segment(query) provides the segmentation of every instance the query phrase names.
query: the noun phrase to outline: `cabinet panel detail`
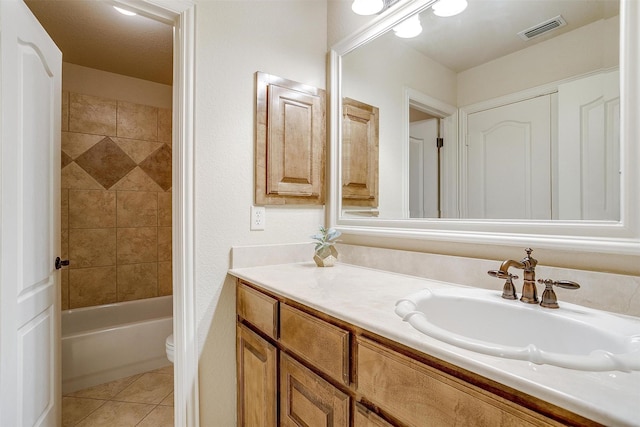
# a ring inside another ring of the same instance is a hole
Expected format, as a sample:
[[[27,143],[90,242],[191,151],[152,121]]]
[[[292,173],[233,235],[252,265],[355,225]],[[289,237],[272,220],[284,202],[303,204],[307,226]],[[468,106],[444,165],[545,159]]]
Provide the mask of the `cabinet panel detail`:
[[[324,204],[324,175],[326,132],[325,115],[326,95],[324,90],[313,87],[264,73],[258,72],[256,76],[257,83],[256,126],[256,203],[271,205],[294,204]]]
[[[280,308],[280,342],[293,352],[334,379],[349,386],[349,333],[342,329],[322,321],[283,303]]]
[[[277,427],[277,348],[244,326],[237,324],[237,347],[238,425],[249,427]]]
[[[344,206],[361,206],[378,207],[378,181],[379,109],[377,108],[349,98],[343,98],[343,109],[342,162],[342,201]]]
[[[336,427],[349,425],[349,397],[291,358],[286,353],[282,353],[280,365],[280,405],[281,409],[280,420],[282,426]]]
[[[237,311],[239,315],[261,331],[273,339],[277,339],[277,329],[278,301],[266,295],[243,284],[239,284],[237,288]]]
[[[523,408],[516,407],[509,402],[439,372],[434,369],[364,338],[357,338],[357,392],[365,396],[376,405],[392,414],[403,422],[411,426],[450,426],[454,425],[477,426],[539,426],[560,425],[550,420]]]

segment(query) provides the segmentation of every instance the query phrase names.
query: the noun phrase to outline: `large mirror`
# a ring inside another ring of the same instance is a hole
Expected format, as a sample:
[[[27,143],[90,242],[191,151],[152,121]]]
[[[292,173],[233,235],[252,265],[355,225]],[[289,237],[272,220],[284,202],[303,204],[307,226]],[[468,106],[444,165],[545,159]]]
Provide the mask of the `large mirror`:
[[[446,240],[483,241],[508,237],[522,240],[541,239],[553,246],[569,245],[578,240],[583,248],[595,249],[604,240],[611,251],[637,251],[637,181],[633,181],[634,171],[624,167],[637,158],[637,150],[629,139],[638,128],[621,130],[624,117],[637,102],[636,74],[638,69],[634,25],[621,25],[634,19],[638,6],[634,1],[600,0],[470,0],[466,11],[448,18],[434,16],[431,0],[416,0],[398,4],[373,21],[371,26],[337,44],[332,51],[332,189],[330,222],[347,232],[420,236],[430,234]],[[376,129],[378,158],[375,183],[377,200],[365,208],[342,195],[352,171],[349,148],[351,134],[344,140],[345,111],[342,100],[353,100],[376,109],[380,128]],[[410,17],[419,16],[423,32],[414,38],[399,38],[392,29]]]

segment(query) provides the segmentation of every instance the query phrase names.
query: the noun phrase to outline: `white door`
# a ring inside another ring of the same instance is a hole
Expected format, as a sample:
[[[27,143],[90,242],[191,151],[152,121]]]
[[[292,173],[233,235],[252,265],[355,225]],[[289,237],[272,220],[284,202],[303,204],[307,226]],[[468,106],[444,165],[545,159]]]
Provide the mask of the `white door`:
[[[0,55],[1,165],[0,328],[0,426],[60,426],[59,289],[60,273],[54,268],[54,260],[60,252],[60,186],[61,53],[21,0],[1,0],[0,5]]]
[[[619,71],[613,71],[584,78],[558,86],[558,93],[558,206],[558,218],[570,220],[620,220],[620,106]]]
[[[439,218],[438,193],[439,180],[438,173],[438,152],[436,141],[438,134],[438,119],[434,118],[411,123],[410,128],[409,171],[409,195],[410,218]]]
[[[550,172],[551,146],[550,96],[547,95],[472,114],[468,118],[466,189],[466,218],[506,219],[551,219],[551,176]]]

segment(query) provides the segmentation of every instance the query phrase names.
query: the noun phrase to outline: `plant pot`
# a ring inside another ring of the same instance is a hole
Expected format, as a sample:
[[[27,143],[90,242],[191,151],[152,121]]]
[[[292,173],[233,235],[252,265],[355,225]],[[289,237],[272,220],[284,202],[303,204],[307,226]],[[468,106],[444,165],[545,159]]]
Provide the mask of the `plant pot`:
[[[318,267],[330,267],[334,266],[335,262],[337,261],[338,253],[334,246],[328,246],[323,248],[316,251],[313,258]]]

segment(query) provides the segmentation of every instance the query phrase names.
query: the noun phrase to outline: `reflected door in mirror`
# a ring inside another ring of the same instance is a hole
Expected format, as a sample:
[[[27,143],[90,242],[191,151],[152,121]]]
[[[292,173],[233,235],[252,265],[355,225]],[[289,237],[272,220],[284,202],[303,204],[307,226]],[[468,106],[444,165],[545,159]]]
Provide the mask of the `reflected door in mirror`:
[[[378,207],[378,156],[379,108],[348,98],[344,98],[343,102],[342,163],[342,202],[344,207],[354,206],[367,207]]]
[[[466,218],[551,219],[551,171],[550,167],[551,149],[551,94],[468,115],[468,124],[466,198]]]

